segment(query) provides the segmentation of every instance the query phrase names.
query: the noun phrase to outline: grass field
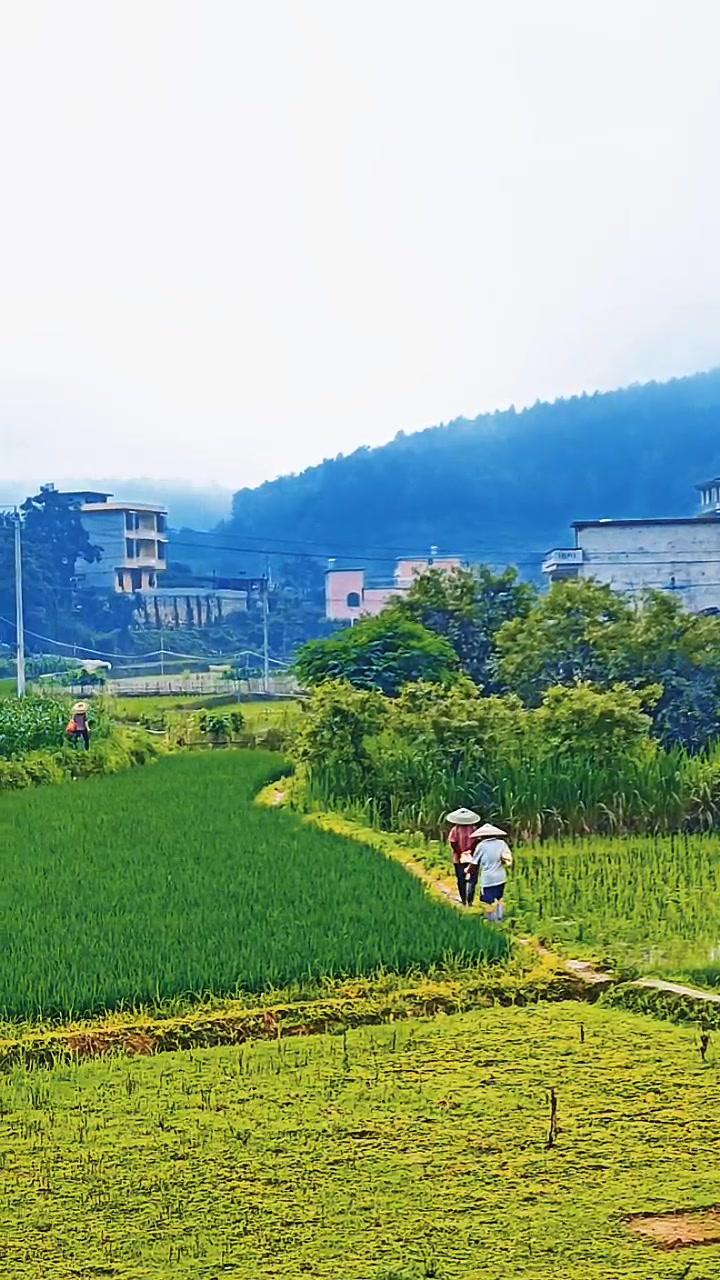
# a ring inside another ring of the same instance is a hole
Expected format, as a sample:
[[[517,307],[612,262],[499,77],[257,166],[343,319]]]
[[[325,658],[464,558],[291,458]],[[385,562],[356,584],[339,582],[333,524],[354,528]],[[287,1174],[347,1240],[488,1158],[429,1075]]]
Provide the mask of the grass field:
[[[702,1064],[693,1032],[633,1015],[568,1004],[478,1012],[302,1040],[102,1062],[30,1073],[17,1070],[3,1083],[0,1140],[0,1276],[15,1280],[109,1276],[121,1280],[300,1280],[517,1280],[682,1280],[720,1280],[720,1246],[663,1253],[629,1235],[625,1214],[709,1205],[720,1200],[720,1170],[714,1154],[720,1139],[720,1063],[712,1050]],[[556,1146],[547,1147],[549,1087],[556,1089],[559,1127]]]
[[[261,700],[240,702],[230,693],[226,696],[210,695],[204,698],[200,695],[174,695],[150,697],[115,698],[110,701],[112,714],[119,719],[131,722],[154,720],[166,722],[174,716],[204,708],[237,709],[243,714],[248,729],[255,732],[272,727],[291,728],[298,715],[299,704],[292,700]]]
[[[0,699],[14,696],[16,689],[16,682],[14,678],[0,678]]]
[[[419,883],[397,864],[356,843],[310,829],[292,814],[262,808],[252,803],[257,790],[280,771],[280,757],[258,752],[205,752],[170,757],[146,769],[77,784],[66,784],[4,796],[0,805],[0,939],[0,1015],[7,1017],[93,1012],[126,1004],[154,1003],[182,993],[254,991],[331,976],[424,966],[452,955],[476,958],[504,955],[507,941],[476,918],[464,918],[428,897]]]

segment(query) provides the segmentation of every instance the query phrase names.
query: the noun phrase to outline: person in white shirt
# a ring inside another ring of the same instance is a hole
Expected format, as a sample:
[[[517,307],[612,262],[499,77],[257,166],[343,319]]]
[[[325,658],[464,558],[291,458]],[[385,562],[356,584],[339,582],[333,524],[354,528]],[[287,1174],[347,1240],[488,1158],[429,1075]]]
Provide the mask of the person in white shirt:
[[[478,867],[478,879],[487,920],[491,922],[501,921],[504,917],[504,904],[503,900],[508,868],[512,865],[512,854],[505,838],[507,833],[501,829],[488,823],[481,826],[472,833],[475,846],[472,856],[473,863]]]

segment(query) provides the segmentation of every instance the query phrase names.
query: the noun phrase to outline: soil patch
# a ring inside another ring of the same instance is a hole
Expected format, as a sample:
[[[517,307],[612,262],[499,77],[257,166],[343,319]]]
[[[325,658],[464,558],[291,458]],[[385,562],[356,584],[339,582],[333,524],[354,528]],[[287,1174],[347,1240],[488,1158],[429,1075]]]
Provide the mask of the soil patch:
[[[665,1250],[673,1250],[687,1247],[720,1243],[720,1205],[714,1205],[707,1208],[692,1210],[680,1210],[662,1214],[650,1214],[634,1215],[627,1221],[631,1231]]]

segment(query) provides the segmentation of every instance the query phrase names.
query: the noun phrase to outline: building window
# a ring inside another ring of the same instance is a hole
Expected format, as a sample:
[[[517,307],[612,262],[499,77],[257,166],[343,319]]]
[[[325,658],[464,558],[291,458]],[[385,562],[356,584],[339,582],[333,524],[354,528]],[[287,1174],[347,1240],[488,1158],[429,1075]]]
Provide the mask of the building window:
[[[165,561],[166,557],[166,547],[164,543],[159,543],[157,546],[157,558],[161,561]]]
[[[347,594],[346,603],[348,608],[359,608],[361,603],[361,598],[359,592],[351,592]]]
[[[155,573],[151,571],[148,575],[148,586],[150,589],[154,589],[156,585],[156,577]]]
[[[142,571],[139,569],[133,569],[130,571],[131,579],[131,587],[132,591],[138,591],[142,590]]]
[[[133,539],[126,539],[126,554],[128,558],[133,559],[136,553],[135,548],[135,544]]]
[[[166,516],[162,514],[157,514],[157,529],[158,533],[165,533],[167,528],[167,521]]]
[[[124,573],[120,570],[116,570],[117,587],[120,591],[124,591]]]

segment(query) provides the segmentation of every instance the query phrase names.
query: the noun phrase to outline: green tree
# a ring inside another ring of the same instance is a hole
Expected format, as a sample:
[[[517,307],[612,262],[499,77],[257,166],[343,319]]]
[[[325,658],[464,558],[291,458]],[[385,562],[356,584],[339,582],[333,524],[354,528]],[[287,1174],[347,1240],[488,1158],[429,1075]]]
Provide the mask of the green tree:
[[[434,569],[418,576],[405,597],[393,602],[388,608],[398,616],[414,621],[442,636],[451,644],[464,671],[489,694],[499,691],[495,669],[497,635],[503,625],[513,620],[526,618],[538,594],[531,585],[519,581],[515,569],[510,567],[497,574],[485,565],[472,569],[461,569],[447,572]]]
[[[651,591],[645,594],[625,646],[616,653],[613,666],[617,677],[636,686],[649,682],[661,685],[662,691],[653,712],[655,734],[665,747],[681,745],[691,752],[701,751],[720,736],[720,617],[689,614],[677,599],[666,593]]]
[[[92,545],[77,510],[67,496],[49,487],[43,487],[38,494],[27,499],[21,506],[23,591],[28,650],[48,648],[41,635],[56,641],[93,647],[102,637],[110,650],[118,633],[127,634],[131,609],[127,602],[111,592],[77,591],[76,570],[79,562],[94,563],[100,556],[100,549]],[[14,518],[6,514],[0,521],[0,616],[8,620],[2,624],[4,639],[14,644],[15,584],[14,553]]]
[[[635,618],[632,607],[609,587],[590,580],[571,580],[554,584],[548,593],[538,596],[526,615],[505,623],[497,634],[497,674],[504,688],[519,695],[528,706],[538,706],[546,690],[556,685],[573,685],[579,681],[607,685],[617,678],[618,655],[629,651],[631,632]]]
[[[444,683],[454,678],[457,666],[457,658],[450,644],[444,639],[416,623],[405,620],[388,611],[375,618],[369,618],[326,639],[311,641],[300,649],[294,666],[300,683],[309,687],[331,680],[345,680],[358,689],[373,689],[394,698],[408,682],[420,680]]]

